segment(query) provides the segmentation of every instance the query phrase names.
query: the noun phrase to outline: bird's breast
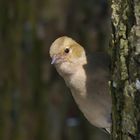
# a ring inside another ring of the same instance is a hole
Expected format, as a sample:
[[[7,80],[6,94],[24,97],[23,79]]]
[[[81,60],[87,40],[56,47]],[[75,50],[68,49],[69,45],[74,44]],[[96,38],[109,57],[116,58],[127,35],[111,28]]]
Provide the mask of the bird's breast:
[[[107,100],[103,99],[101,98],[103,97],[97,98],[99,97],[97,91],[96,87],[92,86],[92,90],[93,91],[89,92],[89,84],[87,87],[87,83],[92,85],[94,84],[93,82],[89,83],[86,81],[88,80],[86,76],[85,70],[83,69],[79,69],[79,71],[75,72],[75,73],[64,78],[67,85],[70,89],[74,98],[80,109],[83,113],[84,115],[90,123],[98,127],[106,128],[111,126],[111,122],[107,121],[110,119],[111,107],[110,103]],[[103,88],[102,90],[104,90]]]
[[[108,105],[108,108],[102,104],[99,103],[101,102],[96,101],[93,99],[91,99],[87,96],[82,96],[87,94],[85,93],[78,94],[74,92],[76,91],[72,91],[72,94],[78,106],[83,113],[84,115],[90,123],[97,127],[105,128],[109,128],[111,124],[110,118],[111,110],[111,109]]]

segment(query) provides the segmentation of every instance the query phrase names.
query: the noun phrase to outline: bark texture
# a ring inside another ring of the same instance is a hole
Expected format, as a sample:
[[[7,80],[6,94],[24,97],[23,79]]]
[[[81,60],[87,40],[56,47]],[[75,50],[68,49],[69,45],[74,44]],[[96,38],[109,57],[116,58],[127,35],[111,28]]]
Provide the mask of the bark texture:
[[[139,140],[140,138],[140,80],[140,25],[140,4],[139,0],[112,0],[112,40],[111,44],[112,48],[112,61],[113,59],[112,68],[112,77],[111,88],[113,103],[113,108],[112,117],[113,121],[112,132],[112,139],[115,140]]]

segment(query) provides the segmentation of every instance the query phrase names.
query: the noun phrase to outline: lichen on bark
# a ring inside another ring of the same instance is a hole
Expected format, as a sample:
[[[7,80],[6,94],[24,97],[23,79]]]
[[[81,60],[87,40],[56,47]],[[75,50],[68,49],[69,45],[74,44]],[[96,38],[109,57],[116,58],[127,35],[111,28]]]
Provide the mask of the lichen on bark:
[[[140,139],[139,133],[137,132],[140,132],[139,124],[140,120],[140,114],[139,116],[140,108],[139,110],[140,102],[140,96],[139,92],[136,88],[136,80],[139,79],[140,75],[139,61],[140,59],[140,36],[139,32],[140,26],[140,15],[139,17],[140,9],[140,5],[138,1],[139,0],[123,0],[125,1],[117,0],[112,0],[112,24],[113,26],[112,39],[112,82],[111,87],[113,103],[112,116],[113,122],[112,139],[115,140],[129,140],[133,139],[137,140]],[[114,85],[115,82],[115,87]]]

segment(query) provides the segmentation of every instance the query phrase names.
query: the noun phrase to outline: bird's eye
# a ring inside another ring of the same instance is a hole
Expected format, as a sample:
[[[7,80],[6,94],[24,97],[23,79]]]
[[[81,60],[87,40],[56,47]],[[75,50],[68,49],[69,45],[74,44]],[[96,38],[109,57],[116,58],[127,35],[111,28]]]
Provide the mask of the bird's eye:
[[[66,52],[64,53],[69,53],[70,49],[68,48],[67,47],[64,51]]]

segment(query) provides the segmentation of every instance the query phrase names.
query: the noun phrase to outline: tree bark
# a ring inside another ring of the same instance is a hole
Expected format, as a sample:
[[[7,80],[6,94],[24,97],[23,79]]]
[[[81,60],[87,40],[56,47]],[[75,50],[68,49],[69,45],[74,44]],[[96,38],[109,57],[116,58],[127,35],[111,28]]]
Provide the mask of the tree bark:
[[[140,80],[140,25],[140,4],[139,0],[112,0],[112,5],[111,3],[112,9],[112,37],[111,41],[112,57],[112,74],[111,89],[113,102],[112,117],[113,121],[112,130],[112,139],[115,140],[139,140],[140,138]]]

